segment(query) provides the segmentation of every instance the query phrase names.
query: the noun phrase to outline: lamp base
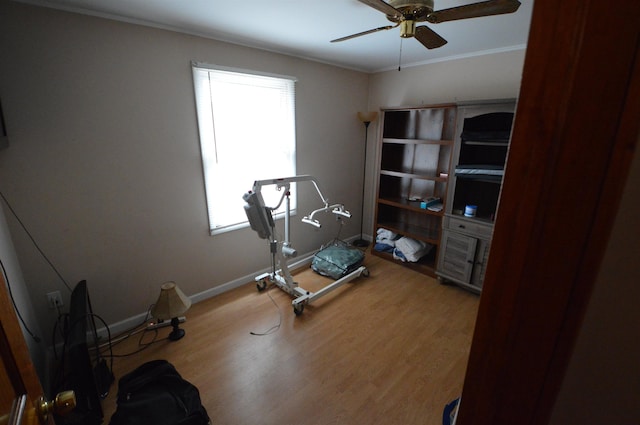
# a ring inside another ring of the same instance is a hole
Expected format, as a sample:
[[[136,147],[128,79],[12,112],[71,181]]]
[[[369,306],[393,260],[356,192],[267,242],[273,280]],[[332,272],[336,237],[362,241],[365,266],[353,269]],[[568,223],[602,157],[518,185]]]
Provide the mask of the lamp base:
[[[179,319],[174,317],[171,321],[173,328],[172,332],[169,334],[168,339],[172,341],[176,341],[182,338],[185,334],[185,330],[179,328]]]
[[[176,341],[180,339],[185,335],[185,331],[183,329],[177,328],[179,329],[175,329],[169,334],[168,339],[172,341]]]
[[[352,242],[352,245],[358,247],[367,247],[369,246],[369,242],[363,239],[359,239]]]

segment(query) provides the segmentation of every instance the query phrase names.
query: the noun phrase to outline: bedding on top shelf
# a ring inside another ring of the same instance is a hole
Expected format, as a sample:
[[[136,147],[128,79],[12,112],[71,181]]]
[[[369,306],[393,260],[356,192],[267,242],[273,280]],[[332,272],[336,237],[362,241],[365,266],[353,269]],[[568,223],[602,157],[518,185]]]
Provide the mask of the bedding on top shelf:
[[[457,178],[493,180],[500,181],[504,174],[504,166],[490,165],[482,164],[484,165],[457,165],[455,168],[455,174]]]

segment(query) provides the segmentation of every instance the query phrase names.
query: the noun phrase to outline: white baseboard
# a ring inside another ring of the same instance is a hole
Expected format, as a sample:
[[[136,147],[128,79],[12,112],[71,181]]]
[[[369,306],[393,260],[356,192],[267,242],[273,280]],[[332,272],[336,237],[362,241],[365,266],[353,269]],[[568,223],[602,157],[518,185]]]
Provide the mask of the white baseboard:
[[[267,267],[225,283],[190,296],[192,303],[197,303],[221,294],[239,287],[253,281],[256,276],[272,271],[271,268]],[[137,327],[141,326],[149,320],[147,316],[149,312],[144,312],[130,317],[112,324],[108,324],[108,332],[106,327],[102,326],[97,329],[98,336],[102,340],[107,340],[110,334],[112,337]],[[311,262],[316,251],[304,254],[297,261],[292,262],[288,265],[291,270],[305,266]],[[349,243],[357,239],[359,234],[346,240]],[[61,342],[56,348],[59,350],[63,348]],[[369,239],[368,235],[364,235],[365,240]],[[50,351],[54,347],[48,347]],[[188,313],[185,318],[188,320]],[[87,337],[92,338],[92,334]]]
[[[221,294],[239,287],[253,281],[255,276],[258,276],[264,273],[271,272],[270,268],[263,269],[217,286],[193,295],[189,297],[194,304]],[[116,335],[138,326],[142,325],[147,317],[147,312],[139,314],[109,325],[109,329],[111,336]],[[315,251],[307,254],[299,260],[289,264],[289,268],[293,269],[301,267],[311,263]],[[101,339],[108,339],[108,334],[107,329],[103,326],[97,330],[98,334]],[[188,312],[185,319],[188,320]]]
[[[254,281],[255,277],[265,273],[272,272],[271,268],[264,268],[231,281],[193,295],[189,297],[193,303],[197,303],[229,291]],[[148,313],[144,312],[109,325],[108,330],[103,326],[97,329],[98,336],[102,341],[106,341],[110,335],[113,337],[140,326],[149,321]],[[48,378],[54,369],[54,346],[48,346],[46,352],[47,363],[46,367],[47,375],[47,380],[43,384],[48,391],[50,388],[50,381]],[[303,267],[310,264],[316,251],[306,254],[296,261],[288,265],[291,270]],[[58,353],[63,349],[63,343],[59,342],[55,348]],[[349,243],[359,238],[356,236],[347,240]],[[92,339],[94,335],[88,335],[88,340]],[[188,322],[188,311],[185,318]]]

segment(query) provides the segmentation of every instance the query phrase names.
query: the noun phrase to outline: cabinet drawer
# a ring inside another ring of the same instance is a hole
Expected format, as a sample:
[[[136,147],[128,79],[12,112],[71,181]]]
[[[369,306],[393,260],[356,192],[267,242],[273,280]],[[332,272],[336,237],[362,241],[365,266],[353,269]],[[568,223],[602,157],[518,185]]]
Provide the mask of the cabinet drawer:
[[[468,219],[449,216],[446,216],[444,222],[444,228],[462,233],[476,236],[483,239],[491,239],[493,229],[492,225],[479,222],[472,219]]]

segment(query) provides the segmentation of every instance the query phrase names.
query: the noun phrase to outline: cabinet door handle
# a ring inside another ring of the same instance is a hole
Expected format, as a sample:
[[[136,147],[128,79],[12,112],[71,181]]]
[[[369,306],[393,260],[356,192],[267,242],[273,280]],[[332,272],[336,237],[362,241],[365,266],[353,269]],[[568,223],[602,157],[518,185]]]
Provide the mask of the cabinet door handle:
[[[465,227],[466,226],[461,224],[457,227],[464,229]]]

